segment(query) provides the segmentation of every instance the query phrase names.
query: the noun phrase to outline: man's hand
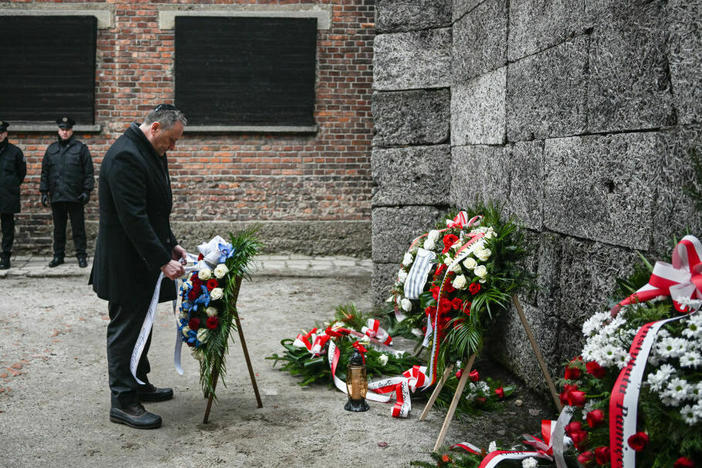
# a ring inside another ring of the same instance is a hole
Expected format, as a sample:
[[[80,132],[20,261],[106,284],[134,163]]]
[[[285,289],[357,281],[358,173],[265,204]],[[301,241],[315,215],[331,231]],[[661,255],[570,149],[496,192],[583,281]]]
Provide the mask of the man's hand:
[[[46,193],[42,193],[41,196],[41,202],[44,207],[47,207],[48,205],[48,194]]]
[[[175,260],[171,260],[160,268],[164,275],[170,279],[174,280],[184,275],[185,271],[184,267],[179,261]]]
[[[83,204],[84,205],[88,203],[90,198],[90,196],[88,192],[83,192],[85,193],[81,193],[78,197],[79,202]]]
[[[187,259],[187,255],[185,250],[182,246],[178,245],[176,245],[172,250],[171,255],[172,253],[172,259],[178,261],[182,263],[186,263]]]

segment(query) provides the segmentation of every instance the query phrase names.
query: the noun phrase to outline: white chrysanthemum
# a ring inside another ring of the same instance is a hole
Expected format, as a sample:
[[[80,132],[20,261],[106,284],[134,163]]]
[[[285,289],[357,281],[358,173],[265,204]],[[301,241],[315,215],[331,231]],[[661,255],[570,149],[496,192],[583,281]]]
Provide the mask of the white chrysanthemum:
[[[482,381],[479,381],[477,385],[478,385],[479,390],[485,393],[489,392],[490,389],[488,384],[484,381],[480,380]]]
[[[701,420],[702,420],[702,401],[698,401],[692,408],[695,416],[696,417]]]
[[[214,274],[217,279],[221,279],[222,278],[227,274],[229,270],[224,263],[221,263],[216,266],[214,270]]]
[[[698,422],[698,418],[692,406],[686,405],[680,409],[680,413],[684,421],[689,425],[693,425]]]
[[[199,270],[198,275],[199,279],[204,281],[209,280],[212,276],[212,272],[211,270],[207,268],[202,268],[204,269]]]
[[[403,310],[408,312],[412,310],[412,304],[411,300],[407,299],[408,298],[403,298],[401,301],[401,307]]]
[[[488,447],[488,453],[493,452],[497,450],[497,446],[495,441],[491,441]]]
[[[535,468],[539,465],[536,459],[532,457],[530,457],[523,460],[522,461],[522,467],[525,468]]]
[[[381,354],[378,358],[379,363],[383,366],[384,366],[387,364],[388,360],[388,355],[386,354]]]
[[[669,337],[670,338],[665,338],[657,344],[656,350],[658,354],[663,357],[668,358],[673,358],[682,356],[686,352],[688,347],[687,340],[681,338],[677,338]]]
[[[412,264],[414,259],[413,255],[411,253],[407,252],[405,254],[403,258],[402,265],[404,266],[408,266]]]
[[[697,339],[702,338],[702,327],[696,323],[690,321],[687,328],[682,332],[683,336],[692,339]]]
[[[663,391],[663,396],[667,397],[678,403],[684,400],[688,399],[688,397],[692,395],[692,388],[685,379],[678,378],[676,377],[671,380],[666,387],[664,393]]]
[[[406,281],[408,274],[404,269],[400,269],[398,273],[398,283],[402,284]]]
[[[687,367],[696,368],[702,366],[702,358],[698,352],[694,351],[688,351],[680,357],[680,365],[683,367]]]
[[[584,336],[588,337],[592,336],[598,332],[602,327],[603,322],[607,320],[611,314],[602,312],[603,313],[596,313],[584,322],[582,330]]]

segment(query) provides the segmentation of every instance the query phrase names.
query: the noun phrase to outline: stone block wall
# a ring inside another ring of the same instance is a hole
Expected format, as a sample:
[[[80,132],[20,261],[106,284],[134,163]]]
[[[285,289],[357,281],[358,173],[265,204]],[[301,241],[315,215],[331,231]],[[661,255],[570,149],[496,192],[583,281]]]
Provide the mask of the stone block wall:
[[[445,0],[436,2],[379,0],[377,6],[374,70],[373,115],[376,127],[372,153],[374,290],[377,302],[384,300],[409,241],[433,223],[432,215],[449,206],[470,206],[476,199],[499,201],[507,214],[515,216],[527,230],[531,254],[527,265],[538,275],[539,291],[520,298],[554,375],[582,347],[580,324],[593,313],[605,309],[616,277],[626,275],[637,261],[636,251],[669,259],[672,239],[690,231],[702,236],[702,218],[681,188],[695,181],[688,150],[696,148],[699,155],[702,136],[701,88],[702,78],[702,0]],[[491,338],[489,352],[535,388],[546,388],[515,311],[507,312]]]

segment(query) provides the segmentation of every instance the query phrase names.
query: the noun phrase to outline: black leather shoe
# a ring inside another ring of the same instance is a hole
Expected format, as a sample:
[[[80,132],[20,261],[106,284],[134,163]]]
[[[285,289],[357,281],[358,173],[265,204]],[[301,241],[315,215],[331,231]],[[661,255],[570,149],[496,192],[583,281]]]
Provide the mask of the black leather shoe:
[[[78,260],[78,265],[80,268],[84,268],[87,267],[87,261],[86,257],[82,257],[82,256],[77,258]]]
[[[124,424],[137,429],[152,429],[159,428],[162,424],[162,418],[155,414],[149,412],[139,403],[134,403],[134,404],[121,408],[114,407],[110,409],[110,421],[121,424]]]
[[[64,263],[64,258],[62,257],[56,257],[56,255],[48,265],[51,268],[55,267]]]
[[[8,257],[3,257],[1,258],[0,259],[0,270],[5,270],[10,268],[10,258]]]
[[[169,400],[173,398],[173,388],[158,388],[153,385],[149,383],[137,390],[137,395],[140,401],[145,402],[156,402],[165,401]]]

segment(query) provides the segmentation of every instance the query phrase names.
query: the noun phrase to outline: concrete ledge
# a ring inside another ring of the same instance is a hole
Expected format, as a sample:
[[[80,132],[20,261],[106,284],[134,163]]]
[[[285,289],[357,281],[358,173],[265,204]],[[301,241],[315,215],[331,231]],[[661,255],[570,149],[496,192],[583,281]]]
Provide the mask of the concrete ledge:
[[[317,125],[310,126],[245,126],[211,125],[204,125],[200,126],[186,126],[185,133],[315,133],[319,130]]]
[[[114,14],[109,5],[93,3],[68,3],[60,4],[53,3],[49,4],[24,4],[14,5],[12,4],[0,5],[0,15],[8,16],[96,16],[98,29],[108,29],[113,27],[114,22],[113,18]]]
[[[10,122],[8,133],[15,133],[21,132],[30,133],[42,133],[47,132],[56,133],[58,129],[57,125],[55,123],[51,124],[32,124],[14,123]],[[94,125],[74,125],[73,130],[79,133],[97,133],[101,132],[102,127],[99,123]]]
[[[226,6],[222,5],[201,6],[185,5],[181,7],[164,7],[159,10],[159,29],[175,29],[175,16],[202,16],[225,17],[270,17],[293,18],[317,18],[317,29],[324,30],[329,29],[331,24],[332,10],[332,5],[279,5],[275,6],[265,5],[230,5]]]

